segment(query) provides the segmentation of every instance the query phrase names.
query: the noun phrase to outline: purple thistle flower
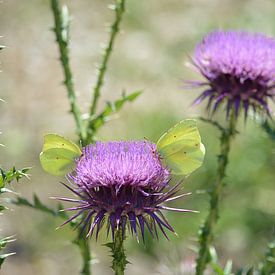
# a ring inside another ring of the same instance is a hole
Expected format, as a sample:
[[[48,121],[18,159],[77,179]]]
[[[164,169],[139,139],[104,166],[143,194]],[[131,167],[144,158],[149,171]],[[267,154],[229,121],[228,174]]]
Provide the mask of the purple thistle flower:
[[[164,167],[156,150],[156,145],[147,141],[119,141],[117,142],[99,142],[87,146],[83,148],[82,155],[76,162],[76,167],[74,171],[68,175],[68,179],[72,186],[64,185],[80,198],[78,199],[56,198],[63,201],[77,203],[77,206],[65,209],[65,211],[77,211],[77,213],[67,220],[63,225],[68,223],[79,216],[82,216],[80,224],[82,225],[83,231],[87,232],[87,237],[91,236],[96,230],[96,239],[105,221],[107,222],[107,233],[111,230],[113,238],[115,229],[120,226],[124,237],[126,226],[138,237],[138,231],[139,229],[144,240],[144,235],[145,227],[147,227],[150,233],[157,236],[157,227],[167,237],[165,230],[174,231],[161,211],[164,210],[170,210],[180,212],[195,212],[190,210],[165,207],[162,203],[177,199],[189,194],[183,194],[173,197],[179,190],[179,184],[173,187],[169,186],[170,174],[168,169]]]
[[[275,39],[267,37],[261,34],[253,34],[245,32],[235,31],[216,31],[209,34],[197,45],[193,58],[194,65],[206,79],[206,82],[191,83],[192,86],[208,86],[202,94],[195,100],[194,104],[199,104],[203,99],[208,99],[207,109],[214,113],[223,102],[227,102],[227,117],[231,109],[234,109],[236,117],[243,106],[246,119],[248,111],[251,106],[254,112],[262,110],[270,116],[270,110],[268,106],[268,97],[274,100],[275,92]]]

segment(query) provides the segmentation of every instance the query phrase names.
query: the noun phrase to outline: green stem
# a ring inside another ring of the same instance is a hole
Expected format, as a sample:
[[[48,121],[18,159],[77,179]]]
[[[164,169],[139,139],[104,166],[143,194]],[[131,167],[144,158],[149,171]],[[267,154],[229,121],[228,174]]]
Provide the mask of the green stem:
[[[93,96],[92,103],[90,109],[89,119],[88,126],[88,134],[87,141],[86,143],[90,142],[94,134],[93,131],[92,126],[93,117],[96,111],[98,100],[100,96],[102,85],[103,87],[104,77],[107,69],[107,65],[112,51],[115,40],[116,37],[119,31],[121,20],[122,22],[122,17],[125,10],[125,0],[116,0],[116,3],[114,7],[115,13],[115,20],[111,27],[111,30],[109,40],[106,48],[103,55],[102,62],[99,67],[97,80],[95,86],[93,90]]]
[[[123,243],[124,239],[122,234],[122,230],[120,226],[119,228],[115,230],[114,238],[113,242],[107,245],[107,246],[111,248],[113,260],[112,264],[112,268],[114,272],[115,275],[124,275],[124,273],[126,266],[128,262],[126,258],[125,251]]]
[[[90,275],[91,273],[90,262],[91,264],[91,256],[88,239],[82,236],[84,234],[80,235],[80,231],[79,229],[79,234],[77,239],[73,242],[79,247],[83,262],[82,267],[81,274],[84,275]]]
[[[59,2],[58,0],[51,0],[51,7],[53,12],[55,25],[54,32],[56,36],[56,40],[59,47],[60,57],[61,64],[63,69],[65,79],[64,83],[66,87],[69,101],[71,107],[71,111],[75,120],[78,134],[81,140],[86,138],[86,133],[83,121],[81,117],[81,113],[77,103],[74,87],[72,74],[69,61],[69,16],[66,9],[63,10],[63,13],[61,12]]]
[[[235,126],[236,120],[233,112],[232,112],[228,128],[222,131],[220,146],[221,151],[218,157],[218,165],[217,176],[214,187],[210,192],[210,208],[209,213],[205,221],[200,230],[199,235],[199,240],[200,248],[198,258],[197,257],[196,275],[202,275],[207,265],[211,259],[209,249],[213,241],[214,237],[214,228],[218,220],[219,216],[219,204],[221,197],[223,193],[224,181],[223,181],[226,175],[226,170],[228,162],[228,157],[230,150],[230,145],[235,133]]]

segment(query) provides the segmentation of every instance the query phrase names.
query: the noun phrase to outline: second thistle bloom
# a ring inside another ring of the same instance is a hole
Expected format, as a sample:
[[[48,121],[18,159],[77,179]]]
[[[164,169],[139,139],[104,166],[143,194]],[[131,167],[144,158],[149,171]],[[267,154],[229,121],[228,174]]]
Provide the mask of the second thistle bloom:
[[[236,117],[242,107],[246,116],[250,107],[254,112],[262,110],[267,114],[271,114],[268,105],[268,99],[274,99],[275,95],[275,39],[267,37],[261,34],[253,34],[245,32],[235,31],[217,31],[209,34],[197,46],[193,58],[194,65],[205,78],[207,82],[199,82],[194,85],[208,86],[202,94],[196,99],[195,103],[200,103],[203,99],[208,99],[208,109],[214,111],[225,101],[227,105],[227,116],[232,108],[235,112]]]
[[[72,211],[78,211],[65,224],[81,215],[83,219],[81,222],[84,230],[87,232],[87,236],[91,236],[96,230],[96,237],[104,223],[107,222],[107,229],[111,231],[113,236],[116,229],[120,226],[124,236],[127,224],[133,233],[137,235],[139,229],[143,237],[146,226],[152,234],[157,234],[158,227],[166,237],[166,230],[174,231],[164,216],[161,210],[171,210],[185,212],[190,210],[169,208],[163,205],[164,202],[178,198],[186,194],[173,197],[178,190],[178,186],[172,187],[169,186],[170,172],[162,163],[156,149],[156,145],[147,141],[120,141],[118,142],[99,142],[86,146],[82,151],[82,155],[76,162],[76,166],[73,172],[69,174],[68,179],[71,184],[68,188],[80,198],[76,199],[58,198],[62,200],[77,203],[77,206],[66,209]]]

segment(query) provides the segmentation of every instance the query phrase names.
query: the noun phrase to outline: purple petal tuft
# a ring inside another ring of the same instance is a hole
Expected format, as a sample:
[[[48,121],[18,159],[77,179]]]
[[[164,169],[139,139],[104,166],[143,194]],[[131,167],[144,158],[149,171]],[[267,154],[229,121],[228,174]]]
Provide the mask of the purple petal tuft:
[[[211,109],[213,101],[215,102],[212,110],[213,114],[221,103],[227,99],[227,106],[226,111],[227,117],[232,108],[237,116],[242,106],[244,109],[244,114],[246,118],[251,105],[255,111],[262,111],[269,116],[269,109],[267,105],[267,98],[274,99],[275,95],[275,39],[271,37],[267,37],[261,34],[255,34],[238,31],[216,31],[209,34],[197,45],[193,58],[193,63],[198,70],[208,82],[209,87],[200,95],[194,103],[197,104],[206,98],[210,98],[208,100],[207,110]],[[192,86],[197,87],[197,85]]]
[[[97,240],[101,230],[104,226],[105,221],[107,221],[107,236],[110,229],[113,237],[116,229],[120,227],[124,236],[128,224],[132,234],[136,235],[137,239],[140,232],[144,241],[145,228],[146,226],[152,235],[158,237],[157,227],[168,238],[165,229],[174,233],[174,229],[170,225],[161,211],[170,209],[163,206],[166,201],[177,199],[185,195],[174,196],[179,190],[179,183],[173,187],[169,186],[170,178],[170,172],[162,163],[156,149],[156,145],[147,141],[122,141],[118,142],[99,142],[89,145],[83,149],[83,154],[76,162],[76,167],[74,171],[68,175],[71,186],[62,184],[81,199],[69,199],[61,197],[60,200],[76,204],[75,206],[64,209],[64,211],[79,211],[62,225],[69,223],[81,215],[80,223],[76,226],[81,226],[83,232],[88,237],[92,236],[94,232]],[[172,207],[171,210],[176,211]]]

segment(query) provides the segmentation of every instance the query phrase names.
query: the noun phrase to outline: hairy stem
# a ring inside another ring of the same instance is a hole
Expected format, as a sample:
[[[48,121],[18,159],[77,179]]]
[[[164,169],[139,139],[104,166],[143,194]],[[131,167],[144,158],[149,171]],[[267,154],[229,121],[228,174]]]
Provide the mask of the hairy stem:
[[[124,273],[126,266],[128,262],[126,258],[125,251],[123,243],[124,240],[121,227],[117,228],[119,229],[116,229],[113,242],[107,245],[107,246],[111,248],[113,260],[112,264],[112,268],[114,272],[115,275],[124,275]]]
[[[210,262],[211,258],[209,250],[214,238],[214,228],[218,220],[219,216],[219,204],[223,191],[224,183],[224,179],[226,175],[226,170],[228,162],[228,157],[230,150],[230,145],[235,133],[235,125],[236,121],[233,111],[232,113],[228,128],[222,131],[220,143],[220,154],[218,157],[218,165],[217,176],[214,187],[210,192],[210,208],[209,213],[205,221],[200,230],[199,235],[199,242],[200,246],[198,258],[197,257],[196,275],[202,275],[208,263]]]
[[[51,5],[54,17],[55,25],[54,30],[56,36],[56,40],[59,47],[60,57],[61,64],[63,69],[65,79],[64,83],[66,87],[69,101],[71,108],[71,112],[75,120],[78,135],[80,140],[86,140],[86,130],[82,119],[80,110],[77,104],[76,94],[75,93],[72,74],[69,61],[69,23],[70,19],[67,10],[63,8],[63,12],[61,13],[59,1],[57,0],[51,0]],[[90,262],[91,258],[88,240],[80,237],[79,235],[78,238],[75,242],[78,246],[80,250],[83,261],[83,266],[81,274],[86,275],[91,275],[90,266]],[[80,229],[79,232],[80,235]]]
[[[72,72],[71,71],[69,59],[69,16],[67,11],[64,7],[63,13],[61,12],[59,2],[58,0],[51,0],[51,6],[54,17],[55,26],[53,30],[55,34],[57,43],[59,48],[60,55],[60,59],[64,74],[65,79],[64,84],[67,90],[67,93],[70,104],[72,114],[76,123],[77,131],[80,139],[82,140],[86,138],[86,133],[80,110],[78,106],[74,88]]]
[[[92,126],[93,117],[96,111],[98,101],[101,93],[101,89],[103,85],[104,81],[104,77],[107,69],[107,65],[112,51],[116,36],[117,36],[125,9],[125,0],[116,0],[116,3],[114,7],[115,13],[115,20],[111,27],[110,35],[109,40],[104,52],[101,63],[98,70],[98,75],[97,80],[95,86],[93,90],[93,96],[92,103],[90,109],[89,119],[87,133],[88,134],[87,141],[86,143],[91,142],[92,138],[94,134],[93,131]]]

